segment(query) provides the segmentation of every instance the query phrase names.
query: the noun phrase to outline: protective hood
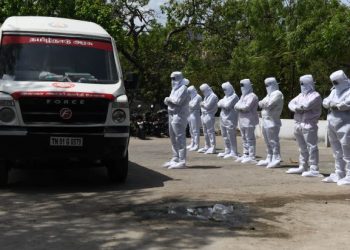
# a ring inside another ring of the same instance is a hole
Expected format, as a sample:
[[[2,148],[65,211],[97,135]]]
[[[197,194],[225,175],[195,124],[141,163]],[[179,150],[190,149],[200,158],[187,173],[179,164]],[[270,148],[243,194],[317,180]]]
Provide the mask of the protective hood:
[[[330,80],[331,80],[337,94],[340,94],[345,90],[350,88],[350,81],[346,75],[343,70],[339,70],[334,72],[330,75]]]
[[[183,76],[182,72],[178,71],[174,71],[176,72],[172,72],[170,77],[171,77],[172,88],[175,89],[177,89],[183,85],[187,85],[189,84],[189,80],[183,77]]]
[[[300,83],[301,93],[304,94],[308,94],[310,92],[315,90],[315,82],[312,75],[304,75],[300,77]]]
[[[213,92],[210,86],[206,83],[205,83],[201,85],[200,88],[201,92],[203,93],[204,97],[207,97]]]
[[[268,96],[269,95],[273,92],[277,90],[279,90],[279,86],[277,80],[276,81],[275,77],[268,77],[270,78],[266,78],[265,81],[264,81],[267,92]]]
[[[196,98],[197,92],[196,88],[192,85],[193,86],[188,87],[188,92],[192,100],[195,96]]]
[[[228,97],[234,94],[235,92],[233,87],[230,82],[226,82],[222,84],[222,88],[224,92],[226,97]]]
[[[252,92],[253,92],[252,84],[251,83],[250,79],[244,79],[240,81],[240,83],[241,91],[243,96],[248,94]]]

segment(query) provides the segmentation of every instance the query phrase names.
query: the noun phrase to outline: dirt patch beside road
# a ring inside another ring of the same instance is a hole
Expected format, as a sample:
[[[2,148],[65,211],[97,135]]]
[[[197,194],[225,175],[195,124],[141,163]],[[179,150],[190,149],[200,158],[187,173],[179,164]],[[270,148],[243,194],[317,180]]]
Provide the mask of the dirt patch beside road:
[[[48,170],[22,171],[16,170],[11,173],[9,188],[0,191],[0,249],[207,249],[348,249],[348,244],[350,209],[350,187],[339,187],[334,184],[322,184],[319,178],[305,178],[284,173],[287,168],[294,165],[298,154],[295,141],[282,141],[284,163],[280,169],[267,169],[255,166],[238,164],[230,160],[217,159],[216,155],[189,153],[189,168],[184,170],[168,170],[160,166],[170,155],[169,139],[155,139],[143,141],[132,138],[130,148],[130,174],[126,184],[117,186],[109,184],[104,169],[81,170],[77,169],[67,170],[52,169]],[[230,223],[213,219],[205,219],[194,216],[191,209],[212,207],[216,204],[233,205],[233,211]],[[328,175],[333,169],[333,161],[330,149],[320,146],[321,172]],[[258,140],[258,155],[264,156],[264,143]],[[218,145],[222,145],[222,140],[218,137]]]

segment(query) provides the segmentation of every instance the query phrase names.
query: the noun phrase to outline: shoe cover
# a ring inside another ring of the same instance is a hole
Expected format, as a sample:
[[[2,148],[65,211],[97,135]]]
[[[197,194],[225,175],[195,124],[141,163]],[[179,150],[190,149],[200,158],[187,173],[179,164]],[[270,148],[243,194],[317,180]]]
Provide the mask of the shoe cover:
[[[174,163],[167,168],[169,169],[182,169],[187,168],[186,163],[184,162],[178,162]]]
[[[267,166],[266,168],[275,168],[280,167],[280,160],[274,160],[276,161],[271,161]]]
[[[306,171],[302,173],[302,176],[305,177],[323,177],[323,175],[318,172],[320,171],[312,170],[308,170],[310,171]]]
[[[342,180],[342,177],[343,175],[336,173],[331,173],[330,176],[326,177],[327,178],[322,179],[322,182],[329,183],[337,183],[341,178]]]
[[[223,156],[228,155],[224,152],[220,153],[216,156],[219,157],[225,157]]]
[[[265,159],[266,160],[261,160],[255,165],[260,166],[267,166],[269,163],[269,161]]]
[[[246,164],[250,163],[254,164],[255,163],[256,165],[257,161],[253,158],[249,157],[244,158],[241,162],[241,163]]]
[[[178,161],[178,159],[171,159],[170,161],[166,162],[162,165],[162,167],[167,168],[174,164],[175,163],[179,162]]]
[[[231,149],[225,148],[224,152],[219,153],[217,156],[218,157],[223,157],[228,154],[230,154],[231,151],[229,150]]]
[[[244,159],[248,157],[247,155],[242,155],[244,156],[238,157],[236,158],[235,162],[240,162]]]
[[[226,154],[223,158],[225,159],[232,158],[237,159],[238,157],[239,156],[234,153],[228,153],[230,154]]]
[[[347,176],[339,180],[337,183],[338,186],[345,185],[350,185],[350,175],[347,175]]]
[[[196,152],[203,153],[204,153],[209,149],[205,147],[201,148]]]
[[[188,150],[190,151],[197,151],[199,147],[197,146],[199,145],[195,145]]]
[[[205,154],[215,154],[216,152],[215,148],[213,147],[208,148],[210,149],[206,149],[208,150],[203,153]]]
[[[192,145],[191,144],[186,147],[188,149],[192,148]]]
[[[266,159],[265,160],[261,160],[255,165],[260,166],[267,166],[271,161],[272,155],[267,155]]]
[[[299,166],[298,168],[290,168],[285,172],[288,174],[302,174],[305,170],[303,166]]]

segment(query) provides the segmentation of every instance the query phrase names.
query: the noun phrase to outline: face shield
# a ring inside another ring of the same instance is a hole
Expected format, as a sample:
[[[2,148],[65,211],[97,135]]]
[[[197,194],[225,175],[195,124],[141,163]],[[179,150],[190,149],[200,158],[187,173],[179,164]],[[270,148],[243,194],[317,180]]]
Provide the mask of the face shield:
[[[197,93],[196,88],[194,86],[190,86],[189,88],[188,86],[188,92],[192,100],[195,96],[196,98]]]
[[[234,89],[232,85],[231,86],[230,82],[226,82],[222,84],[222,88],[224,92],[226,97],[228,97],[234,94]]]
[[[335,88],[337,94],[340,94],[345,90],[349,88],[350,88],[350,81],[342,69],[332,73],[330,77],[331,80],[334,88]]]
[[[240,84],[241,92],[243,96],[248,94],[252,92],[253,91],[252,86],[250,79],[244,79],[240,81]]]
[[[176,71],[174,72],[172,72],[170,77],[171,79],[172,88],[175,89],[176,89],[181,86],[181,82],[184,78],[182,72]]]
[[[268,95],[270,95],[273,91],[278,90],[279,90],[278,82],[277,81],[274,77],[269,77],[271,78],[266,78],[264,82],[265,84],[266,90]]]
[[[315,89],[315,83],[313,79],[312,75],[305,75],[301,77],[300,78],[300,85],[301,93],[303,94],[307,94]]]
[[[208,97],[212,92],[212,91],[209,85],[205,83],[201,85],[200,88],[201,92],[202,92],[204,97]]]

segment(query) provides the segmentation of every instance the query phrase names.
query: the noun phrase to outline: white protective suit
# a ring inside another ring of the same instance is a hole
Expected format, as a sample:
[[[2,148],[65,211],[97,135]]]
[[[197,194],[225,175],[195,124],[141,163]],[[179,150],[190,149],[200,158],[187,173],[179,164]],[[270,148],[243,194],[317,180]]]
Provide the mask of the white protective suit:
[[[187,120],[189,112],[189,108],[188,106],[190,99],[186,85],[190,82],[184,78],[181,72],[174,72],[171,74],[172,86],[172,90],[170,96],[165,98],[164,103],[168,106],[169,124],[169,133],[171,141],[172,147],[173,156],[171,160],[162,166],[167,167],[170,169],[175,168],[186,168],[186,132]]]
[[[217,102],[218,104],[218,98],[212,90],[208,84],[205,83],[200,86],[200,89],[204,96],[204,100],[201,103],[201,118],[204,136],[205,138],[205,146],[199,149],[198,152],[208,154],[214,154],[216,151],[216,146],[215,129],[214,124],[215,126],[215,114],[218,109]]]
[[[328,137],[333,151],[333,155],[335,159],[335,173],[333,173],[328,177],[322,180],[325,182],[337,182],[338,185],[350,185],[350,81],[342,70],[340,70],[331,74],[330,78],[334,86],[329,96],[323,100],[323,106],[331,111],[327,115],[328,127]]]
[[[191,98],[190,102],[189,103],[189,114],[188,121],[190,130],[191,138],[191,144],[186,148],[190,151],[197,151],[199,147],[200,137],[200,132],[201,122],[200,111],[201,107],[200,104],[202,101],[202,97],[198,94],[196,89],[193,85],[188,88],[188,92]]]
[[[253,94],[253,90],[251,82],[249,79],[242,79],[240,83],[242,95],[237,103],[233,108],[238,111],[238,119],[239,127],[241,132],[243,144],[243,156],[238,158],[237,158],[236,162],[249,163],[256,163],[255,157],[256,151],[256,147],[255,126],[259,124],[259,119],[257,110],[258,106],[258,98],[254,92]]]
[[[289,102],[288,107],[294,114],[295,125],[294,128],[294,134],[298,144],[300,153],[299,158],[299,168],[291,168],[285,173],[294,174],[301,174],[306,177],[316,177],[320,176],[318,167],[319,157],[319,153],[317,144],[318,140],[317,131],[318,133],[318,125],[317,127],[318,120],[321,114],[322,104],[322,99],[319,93],[315,91],[315,84],[312,75],[305,75],[300,78],[301,93]],[[307,171],[309,165],[309,171]]]
[[[239,99],[234,90],[233,86],[228,82],[222,83],[222,88],[225,94],[225,95],[218,103],[218,107],[221,108],[220,117],[220,126],[222,135],[224,140],[225,148],[224,152],[218,154],[218,157],[229,158],[238,158],[236,131],[238,119],[238,112],[234,108],[235,104],[237,103]]]
[[[262,131],[263,135],[267,148],[267,156],[265,160],[260,160],[257,165],[260,166],[267,166],[267,168],[272,168],[280,166],[281,159],[280,154],[280,148],[279,135],[281,124],[280,116],[283,109],[284,97],[282,93],[279,89],[278,83],[274,77],[270,77],[265,79],[264,83],[267,91],[267,96],[259,102],[259,107],[263,110],[261,111],[262,119]]]

